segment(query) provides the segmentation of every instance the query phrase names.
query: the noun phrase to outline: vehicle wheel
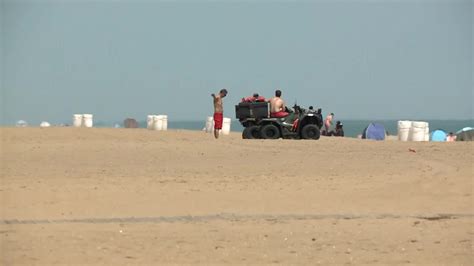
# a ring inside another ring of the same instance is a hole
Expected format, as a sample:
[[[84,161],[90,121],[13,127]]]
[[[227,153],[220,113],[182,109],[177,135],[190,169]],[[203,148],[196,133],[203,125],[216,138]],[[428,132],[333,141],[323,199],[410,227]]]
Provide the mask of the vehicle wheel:
[[[260,131],[260,136],[264,139],[278,139],[280,136],[280,132],[277,126],[276,126],[272,124],[268,124],[268,125],[263,126]]]
[[[301,132],[301,137],[304,139],[311,139],[318,140],[320,137],[320,130],[318,126],[311,124],[307,124],[309,125],[304,126]]]
[[[257,126],[251,126],[247,127],[243,130],[242,137],[244,139],[256,139],[260,138],[259,129],[261,129]]]

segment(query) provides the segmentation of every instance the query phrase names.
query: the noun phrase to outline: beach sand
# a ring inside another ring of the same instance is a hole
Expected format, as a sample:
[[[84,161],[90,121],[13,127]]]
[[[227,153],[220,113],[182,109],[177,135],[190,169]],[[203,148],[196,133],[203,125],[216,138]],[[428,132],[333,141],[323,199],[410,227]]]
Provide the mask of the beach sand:
[[[136,265],[214,263],[256,264],[273,263],[310,265],[321,264],[425,264],[474,265],[473,241],[474,235],[473,180],[474,144],[465,142],[449,143],[412,143],[393,141],[377,142],[346,138],[323,138],[318,141],[288,140],[242,140],[237,132],[215,141],[209,133],[186,131],[157,132],[141,129],[51,128],[1,128],[1,180],[0,265],[44,265],[67,264]]]

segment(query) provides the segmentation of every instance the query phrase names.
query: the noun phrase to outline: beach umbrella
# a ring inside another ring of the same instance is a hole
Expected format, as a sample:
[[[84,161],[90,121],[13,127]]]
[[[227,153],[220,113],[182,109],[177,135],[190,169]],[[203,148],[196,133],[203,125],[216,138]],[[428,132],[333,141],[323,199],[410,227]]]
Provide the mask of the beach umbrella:
[[[431,141],[438,142],[445,142],[447,137],[447,133],[444,130],[440,129],[436,129],[438,130],[434,130],[431,134]]]
[[[470,127],[466,127],[456,133],[456,141],[473,141],[474,139],[474,128]]]
[[[376,123],[370,123],[365,129],[362,134],[362,139],[382,140],[384,140],[386,136],[386,132],[385,128],[382,124]]]

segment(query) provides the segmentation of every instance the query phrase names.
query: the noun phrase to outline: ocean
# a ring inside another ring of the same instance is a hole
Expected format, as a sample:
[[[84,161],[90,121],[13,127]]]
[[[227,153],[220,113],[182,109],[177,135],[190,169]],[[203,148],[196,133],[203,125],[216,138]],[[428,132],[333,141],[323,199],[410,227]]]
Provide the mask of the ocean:
[[[374,122],[383,124],[390,135],[397,135],[397,120],[340,120],[343,124],[346,137],[357,137],[357,135],[362,133],[369,123]],[[474,127],[474,120],[422,120],[428,122],[429,122],[430,131],[437,129],[442,129],[448,132],[455,132],[465,127]],[[205,121],[175,121],[169,120],[168,125],[168,129],[174,129],[195,130],[199,131],[203,129],[205,125]],[[99,127],[113,127],[116,125],[123,126],[123,122],[94,122],[94,126]],[[231,131],[240,132],[244,129],[237,120],[233,120],[231,126]],[[146,128],[146,121],[139,121],[140,127]]]

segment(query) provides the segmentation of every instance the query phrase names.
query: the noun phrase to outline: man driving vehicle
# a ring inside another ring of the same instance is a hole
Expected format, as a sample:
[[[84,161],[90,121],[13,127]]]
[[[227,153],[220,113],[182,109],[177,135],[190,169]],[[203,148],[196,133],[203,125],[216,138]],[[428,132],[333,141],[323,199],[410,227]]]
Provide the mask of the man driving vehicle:
[[[271,117],[278,118],[280,118],[288,116],[288,114],[290,113],[286,112],[286,108],[285,103],[283,99],[281,99],[281,94],[282,94],[280,90],[276,90],[275,93],[275,97],[271,98],[269,102],[270,102],[271,108]]]

